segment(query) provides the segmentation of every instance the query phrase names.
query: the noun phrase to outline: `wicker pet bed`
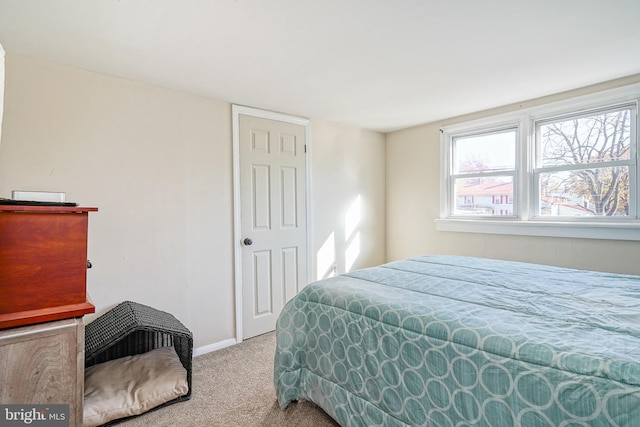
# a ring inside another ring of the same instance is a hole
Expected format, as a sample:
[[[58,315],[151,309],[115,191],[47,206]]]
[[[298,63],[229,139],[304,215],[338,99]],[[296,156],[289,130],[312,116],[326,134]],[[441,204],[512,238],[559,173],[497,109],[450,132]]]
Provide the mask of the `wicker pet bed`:
[[[190,399],[192,391],[192,364],[193,342],[192,333],[178,320],[171,314],[135,302],[124,301],[85,326],[85,368],[124,357],[138,355],[162,347],[173,347],[187,373],[188,392],[184,395],[157,406],[155,409],[171,404]],[[117,420],[109,425],[123,420]]]

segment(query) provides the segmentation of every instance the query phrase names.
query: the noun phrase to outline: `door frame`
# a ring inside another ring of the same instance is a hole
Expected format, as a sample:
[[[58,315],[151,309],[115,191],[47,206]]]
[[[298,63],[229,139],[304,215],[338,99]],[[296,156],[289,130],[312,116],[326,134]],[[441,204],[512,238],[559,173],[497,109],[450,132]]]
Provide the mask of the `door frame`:
[[[234,212],[233,216],[234,224],[233,228],[234,248],[234,267],[236,326],[236,343],[244,341],[243,323],[242,294],[243,290],[242,281],[242,248],[240,174],[240,149],[239,145],[240,135],[240,125],[239,121],[240,115],[248,116],[300,125],[305,128],[306,151],[305,162],[306,183],[305,194],[306,218],[306,246],[307,256],[305,261],[307,265],[307,283],[311,282],[313,261],[312,250],[312,223],[310,190],[311,186],[311,142],[310,119],[240,105],[232,104],[233,158],[233,190]]]

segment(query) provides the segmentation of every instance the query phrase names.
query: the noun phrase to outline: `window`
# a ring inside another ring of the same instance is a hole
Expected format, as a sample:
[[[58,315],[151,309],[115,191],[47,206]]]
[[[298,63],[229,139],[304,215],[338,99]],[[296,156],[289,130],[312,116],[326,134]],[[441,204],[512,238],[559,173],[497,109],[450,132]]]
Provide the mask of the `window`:
[[[437,223],[438,230],[554,236],[640,240],[640,213],[638,165],[638,104],[640,100],[640,84],[516,112],[442,128],[442,153],[441,216]]]
[[[513,211],[513,205],[505,200],[513,195],[516,172],[516,163],[517,129],[510,128],[484,133],[475,133],[468,135],[454,136],[451,141],[452,159],[452,173],[450,179],[451,191],[453,195],[451,211],[453,215],[462,216],[507,216],[509,211]]]
[[[635,142],[632,147],[632,134],[631,117],[635,115],[635,108],[632,104],[619,107],[572,116],[566,116],[550,120],[543,120],[536,122],[536,139],[537,163],[534,173],[537,190],[537,203],[536,214],[540,216],[597,217],[621,217],[630,218],[634,200],[630,200],[630,182],[635,182],[636,168]]]

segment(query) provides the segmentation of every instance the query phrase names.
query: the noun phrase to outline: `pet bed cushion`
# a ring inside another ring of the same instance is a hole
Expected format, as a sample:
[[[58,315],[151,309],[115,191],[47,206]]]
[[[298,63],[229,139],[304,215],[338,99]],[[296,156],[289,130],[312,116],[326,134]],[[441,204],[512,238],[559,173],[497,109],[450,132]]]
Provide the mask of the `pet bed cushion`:
[[[84,413],[84,426],[89,427],[101,425],[116,419],[138,415],[187,393],[189,389],[187,382],[187,373],[173,347],[162,347],[134,356],[128,356],[91,366],[85,370]]]

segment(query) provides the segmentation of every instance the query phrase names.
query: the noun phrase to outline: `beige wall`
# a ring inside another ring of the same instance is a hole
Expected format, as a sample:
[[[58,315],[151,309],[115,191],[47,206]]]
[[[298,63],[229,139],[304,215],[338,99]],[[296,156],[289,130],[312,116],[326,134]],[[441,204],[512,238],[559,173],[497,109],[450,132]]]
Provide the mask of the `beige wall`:
[[[172,313],[193,331],[196,348],[217,343],[235,337],[233,265],[233,220],[231,106],[228,102],[204,98],[16,55],[8,54],[6,60],[5,104],[0,162],[0,197],[10,197],[11,189],[65,191],[68,200],[99,208],[99,212],[90,215],[89,256],[94,266],[88,273],[88,289],[99,314],[122,300],[134,300]],[[363,200],[361,251],[356,264],[363,267],[384,261],[384,135],[323,122],[312,122],[312,187],[314,194],[312,209],[316,252],[327,230],[342,230],[344,210],[354,196],[361,193]],[[340,265],[341,242],[337,242],[335,251]],[[376,165],[375,171],[368,170],[370,164]],[[353,171],[366,171],[356,176]]]
[[[4,97],[5,65],[5,51],[0,43],[0,146],[1,142],[3,111],[4,104],[3,101]]]
[[[332,275],[331,266],[335,264],[337,274],[386,262],[385,228],[385,136],[379,133],[323,121],[313,121],[311,129],[312,135],[312,203],[314,215],[313,220],[314,225],[313,236],[317,269],[312,277],[321,278]]]
[[[542,263],[577,268],[636,274],[640,274],[640,242],[584,239],[551,238],[444,232],[436,231],[434,220],[439,217],[440,165],[440,134],[439,129],[443,126],[529,107],[536,105],[624,85],[640,82],[640,75],[639,75],[569,92],[461,117],[454,118],[398,131],[387,135],[386,157],[387,161],[387,259],[392,260],[425,254],[445,254],[464,255]]]
[[[3,129],[0,150],[0,197],[9,197],[12,189],[66,191],[68,200],[101,209],[90,217],[89,257],[95,266],[88,273],[88,289],[100,313],[123,300],[135,300],[173,313],[194,332],[196,346],[204,346],[235,337],[234,318],[231,105],[227,102],[209,99],[10,54],[7,58]],[[436,232],[434,221],[439,212],[439,130],[441,126],[640,81],[640,75],[573,92],[390,133],[386,137],[378,133],[318,120],[311,120],[311,187],[313,252],[318,268],[312,267],[314,278],[330,275],[334,264],[338,273],[420,254],[448,253],[537,262],[574,267],[640,274],[640,242],[608,241]]]

